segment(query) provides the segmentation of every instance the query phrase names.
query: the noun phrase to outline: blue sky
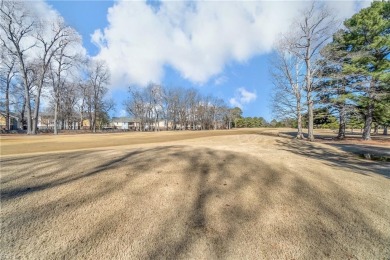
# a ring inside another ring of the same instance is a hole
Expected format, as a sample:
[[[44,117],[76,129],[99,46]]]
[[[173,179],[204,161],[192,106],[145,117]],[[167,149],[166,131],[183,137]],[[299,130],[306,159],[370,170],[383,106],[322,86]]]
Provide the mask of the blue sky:
[[[89,55],[106,60],[112,72],[111,96],[117,101],[115,115],[123,115],[122,101],[126,98],[127,93],[126,88],[129,84],[142,86],[151,81],[171,86],[193,87],[199,89],[201,93],[223,98],[228,104],[241,106],[245,116],[260,116],[268,120],[272,119],[270,100],[272,86],[268,73],[268,61],[272,52],[273,41],[283,32],[287,31],[289,22],[307,2],[216,2],[186,2],[174,1],[162,3],[134,1],[46,1],[49,5],[60,13],[68,24],[75,28],[83,36],[83,44]],[[332,7],[342,11],[341,18],[348,17],[362,6],[366,6],[367,2],[344,1],[340,2],[332,1]]]

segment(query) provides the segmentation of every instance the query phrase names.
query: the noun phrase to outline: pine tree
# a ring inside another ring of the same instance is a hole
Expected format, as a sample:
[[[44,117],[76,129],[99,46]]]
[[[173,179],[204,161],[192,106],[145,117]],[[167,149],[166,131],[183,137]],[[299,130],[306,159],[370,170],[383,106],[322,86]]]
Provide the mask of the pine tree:
[[[360,89],[361,93],[359,102],[363,108],[363,112],[365,121],[364,123],[363,140],[367,140],[371,139],[370,133],[376,106],[389,93],[390,69],[390,62],[389,58],[390,50],[390,2],[384,1],[377,1],[372,3],[370,7],[363,9],[352,17],[344,22],[346,29],[339,34],[335,35],[334,42],[344,47],[348,53],[343,65],[343,73],[359,76],[365,83],[361,85]]]
[[[317,90],[319,99],[319,103],[324,105],[333,114],[337,114],[339,125],[337,139],[344,139],[345,137],[347,118],[354,106],[354,92],[356,84],[359,82],[359,77],[343,73],[343,66],[344,58],[347,52],[344,46],[333,41],[320,51],[323,58],[319,63],[321,68],[318,74],[319,80],[317,84]]]

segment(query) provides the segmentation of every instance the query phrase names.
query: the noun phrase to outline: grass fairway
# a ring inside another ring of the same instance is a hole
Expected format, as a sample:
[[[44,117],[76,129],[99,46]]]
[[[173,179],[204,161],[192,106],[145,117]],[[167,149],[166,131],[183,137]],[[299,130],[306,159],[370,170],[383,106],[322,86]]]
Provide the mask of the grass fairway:
[[[177,259],[324,259],[390,259],[390,163],[363,160],[339,146],[301,141],[289,138],[271,135],[269,130],[253,130],[188,132],[137,133],[54,136],[1,136],[1,214],[0,259],[24,258],[29,259]],[[380,147],[385,154],[389,151],[388,143]]]

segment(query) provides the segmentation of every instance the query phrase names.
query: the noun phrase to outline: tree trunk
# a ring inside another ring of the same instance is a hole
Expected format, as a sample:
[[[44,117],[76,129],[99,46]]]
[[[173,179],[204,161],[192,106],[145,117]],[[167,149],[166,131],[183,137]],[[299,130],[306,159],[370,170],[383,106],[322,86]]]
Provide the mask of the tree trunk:
[[[34,112],[33,123],[32,134],[37,134],[38,132],[38,121],[40,102],[41,90],[43,83],[43,79],[40,85],[42,86],[38,86],[37,94],[35,100],[35,107]]]
[[[342,107],[339,112],[339,129],[337,139],[341,139],[339,140],[345,139],[345,130],[346,126],[345,115],[345,107]]]
[[[6,116],[5,121],[6,119],[6,130],[11,130],[10,127],[10,116],[9,99],[9,91],[10,81],[9,83],[7,78],[7,83],[5,96]]]
[[[388,126],[384,126],[383,133],[383,135],[388,135]]]
[[[311,84],[311,67],[310,60],[311,59],[307,58],[305,59],[306,67],[306,89],[307,93],[308,113],[308,138],[310,141],[314,141],[314,134],[313,115],[313,101],[311,95],[312,95]],[[310,52],[310,47],[308,47],[306,51],[307,52],[306,57],[308,57],[308,56]]]
[[[313,113],[313,101],[311,97],[311,92],[309,92],[307,93],[308,111],[308,138],[310,141],[314,141],[314,134]]]
[[[95,110],[93,114],[92,127],[93,133],[96,133],[96,107]]]
[[[24,89],[25,105],[25,110],[27,114],[27,134],[33,134],[32,129],[32,122],[31,111],[30,94],[28,82],[27,78],[27,74],[25,70],[24,63],[22,58],[19,59],[21,65],[21,69],[23,72]],[[23,117],[22,120],[23,122]]]
[[[89,119],[88,117],[89,121],[89,130],[92,131],[93,127],[93,117],[92,108],[90,108],[89,113]]]
[[[371,126],[373,119],[374,103],[373,101],[374,97],[373,92],[373,88],[375,83],[373,79],[370,83],[369,94],[369,102],[366,113],[362,137],[363,140],[371,140]]]
[[[22,108],[20,112],[19,125],[20,123],[21,129],[22,130],[24,130],[24,117],[26,105],[26,101],[24,97]]]
[[[300,100],[298,99],[296,103],[297,122],[297,133],[296,138],[299,139],[303,139],[302,125],[302,121],[301,108]]]
[[[374,130],[373,134],[376,134],[374,135],[378,134],[379,126],[378,124],[374,124]]]
[[[58,112],[59,102],[57,97],[56,100],[54,114],[54,135],[57,135],[58,133]]]
[[[362,139],[365,140],[371,140],[371,128],[373,113],[373,105],[371,101],[370,100],[370,104],[369,104],[367,109],[367,113],[365,117],[364,127],[363,130]]]

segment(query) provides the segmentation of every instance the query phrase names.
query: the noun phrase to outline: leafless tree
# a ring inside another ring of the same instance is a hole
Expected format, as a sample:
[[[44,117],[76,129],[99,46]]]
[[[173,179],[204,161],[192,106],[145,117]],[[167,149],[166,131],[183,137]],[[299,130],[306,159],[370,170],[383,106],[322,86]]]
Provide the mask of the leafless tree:
[[[4,94],[4,104],[5,112],[6,130],[10,130],[10,91],[15,89],[11,88],[15,85],[14,82],[17,74],[16,69],[16,57],[10,54],[4,46],[0,46],[1,55],[0,70],[0,78],[1,90]]]
[[[196,116],[197,106],[199,103],[200,98],[200,94],[194,89],[188,89],[187,92],[189,102],[188,103],[189,116],[189,120],[191,124],[191,128],[192,130],[196,130],[197,118]]]
[[[296,139],[303,139],[302,126],[302,107],[301,109],[302,101],[301,102],[304,81],[303,66],[303,62],[293,53],[289,49],[285,42],[281,41],[278,45],[276,52],[271,61],[270,73],[273,84],[276,89],[273,94],[273,109],[280,114],[289,115],[291,111],[297,121],[297,132]]]
[[[54,56],[58,54],[69,42],[73,40],[74,30],[66,26],[62,18],[58,17],[53,21],[46,21],[29,12],[28,7],[22,1],[1,1],[0,8],[0,39],[2,44],[11,56],[15,57],[19,66],[19,73],[23,82],[25,99],[27,116],[27,134],[37,134],[38,119],[42,92],[43,87],[47,82],[47,74],[51,66],[51,62]],[[34,108],[33,114],[31,109]],[[30,79],[34,79],[33,83]]]
[[[150,84],[147,88],[148,97],[150,106],[149,110],[150,110],[152,117],[152,118],[149,119],[154,122],[154,128],[155,132],[160,130],[159,124],[159,120],[160,120],[163,113],[163,90],[161,85],[157,84]]]
[[[62,42],[59,46],[59,48],[53,57],[52,61],[50,65],[49,77],[53,88],[54,108],[54,134],[58,134],[58,114],[60,105],[61,95],[61,89],[67,84],[66,81],[73,78],[71,70],[78,67],[82,60],[81,54],[76,52],[77,45],[81,44],[81,40],[77,32],[70,28],[69,28],[68,36],[60,41]]]
[[[126,108],[126,111],[136,119],[139,120],[139,125],[138,130],[140,131],[144,131],[145,129],[146,117],[148,109],[147,107],[148,105],[146,100],[145,93],[144,91],[138,88],[134,87],[129,87],[129,93],[130,95],[128,99],[124,104]]]
[[[313,97],[314,84],[313,80],[317,70],[315,64],[320,56],[319,52],[337,29],[339,23],[335,18],[330,9],[322,2],[313,1],[309,7],[301,11],[298,18],[293,22],[290,34],[285,36],[285,41],[290,52],[295,54],[300,59],[304,61],[306,73],[305,78],[305,87],[308,110],[308,138],[312,141],[314,140],[313,109],[314,104]]]
[[[91,92],[91,88],[87,82],[82,80],[78,80],[78,83],[76,89],[76,94],[80,97],[78,101],[75,106],[76,106],[76,110],[78,110],[79,116],[79,121],[78,125],[80,129],[84,129],[84,120],[87,116],[88,106],[89,102],[89,97],[93,96],[92,95]]]
[[[215,130],[221,127],[219,123],[223,122],[223,118],[225,114],[226,110],[225,109],[225,103],[223,99],[213,97],[210,101],[210,115],[212,119],[212,129]]]
[[[25,100],[25,107],[27,114],[27,134],[33,134],[33,127],[31,113],[31,106],[30,102],[31,98],[30,93],[29,70],[28,64],[28,51],[32,48],[36,47],[36,42],[33,38],[33,36],[36,31],[37,25],[36,20],[32,18],[30,14],[22,2],[16,1],[1,1],[0,6],[0,39],[4,48],[6,48],[9,54],[13,55],[17,59],[19,67],[19,72],[23,80]]]
[[[34,102],[35,106],[33,118],[33,127],[32,131],[35,135],[37,133],[38,119],[42,89],[45,84],[45,80],[48,75],[47,74],[50,69],[51,63],[53,58],[57,55],[64,56],[64,50],[69,43],[73,41],[74,30],[65,24],[61,18],[57,18],[56,20],[49,23],[46,21],[40,21],[35,37],[37,41],[37,51],[39,54],[36,59],[36,63],[38,67],[38,79],[36,85],[36,89],[35,98]]]
[[[88,83],[90,90],[86,94],[88,95],[89,107],[89,111],[91,126],[91,130],[96,133],[96,128],[97,118],[98,114],[103,110],[104,102],[104,98],[108,90],[107,86],[109,83],[110,78],[110,74],[109,70],[104,62],[100,60],[89,61],[88,70]]]
[[[177,87],[175,88],[169,88],[155,84],[151,84],[144,89],[133,87],[129,87],[129,98],[124,104],[128,113],[140,121],[140,130],[144,131],[158,128],[160,126],[155,123],[162,118],[165,122],[165,129],[177,130],[198,129],[198,124],[203,129],[216,129],[222,126],[227,115],[228,111],[224,101],[220,99],[212,97],[202,97],[197,90]]]

